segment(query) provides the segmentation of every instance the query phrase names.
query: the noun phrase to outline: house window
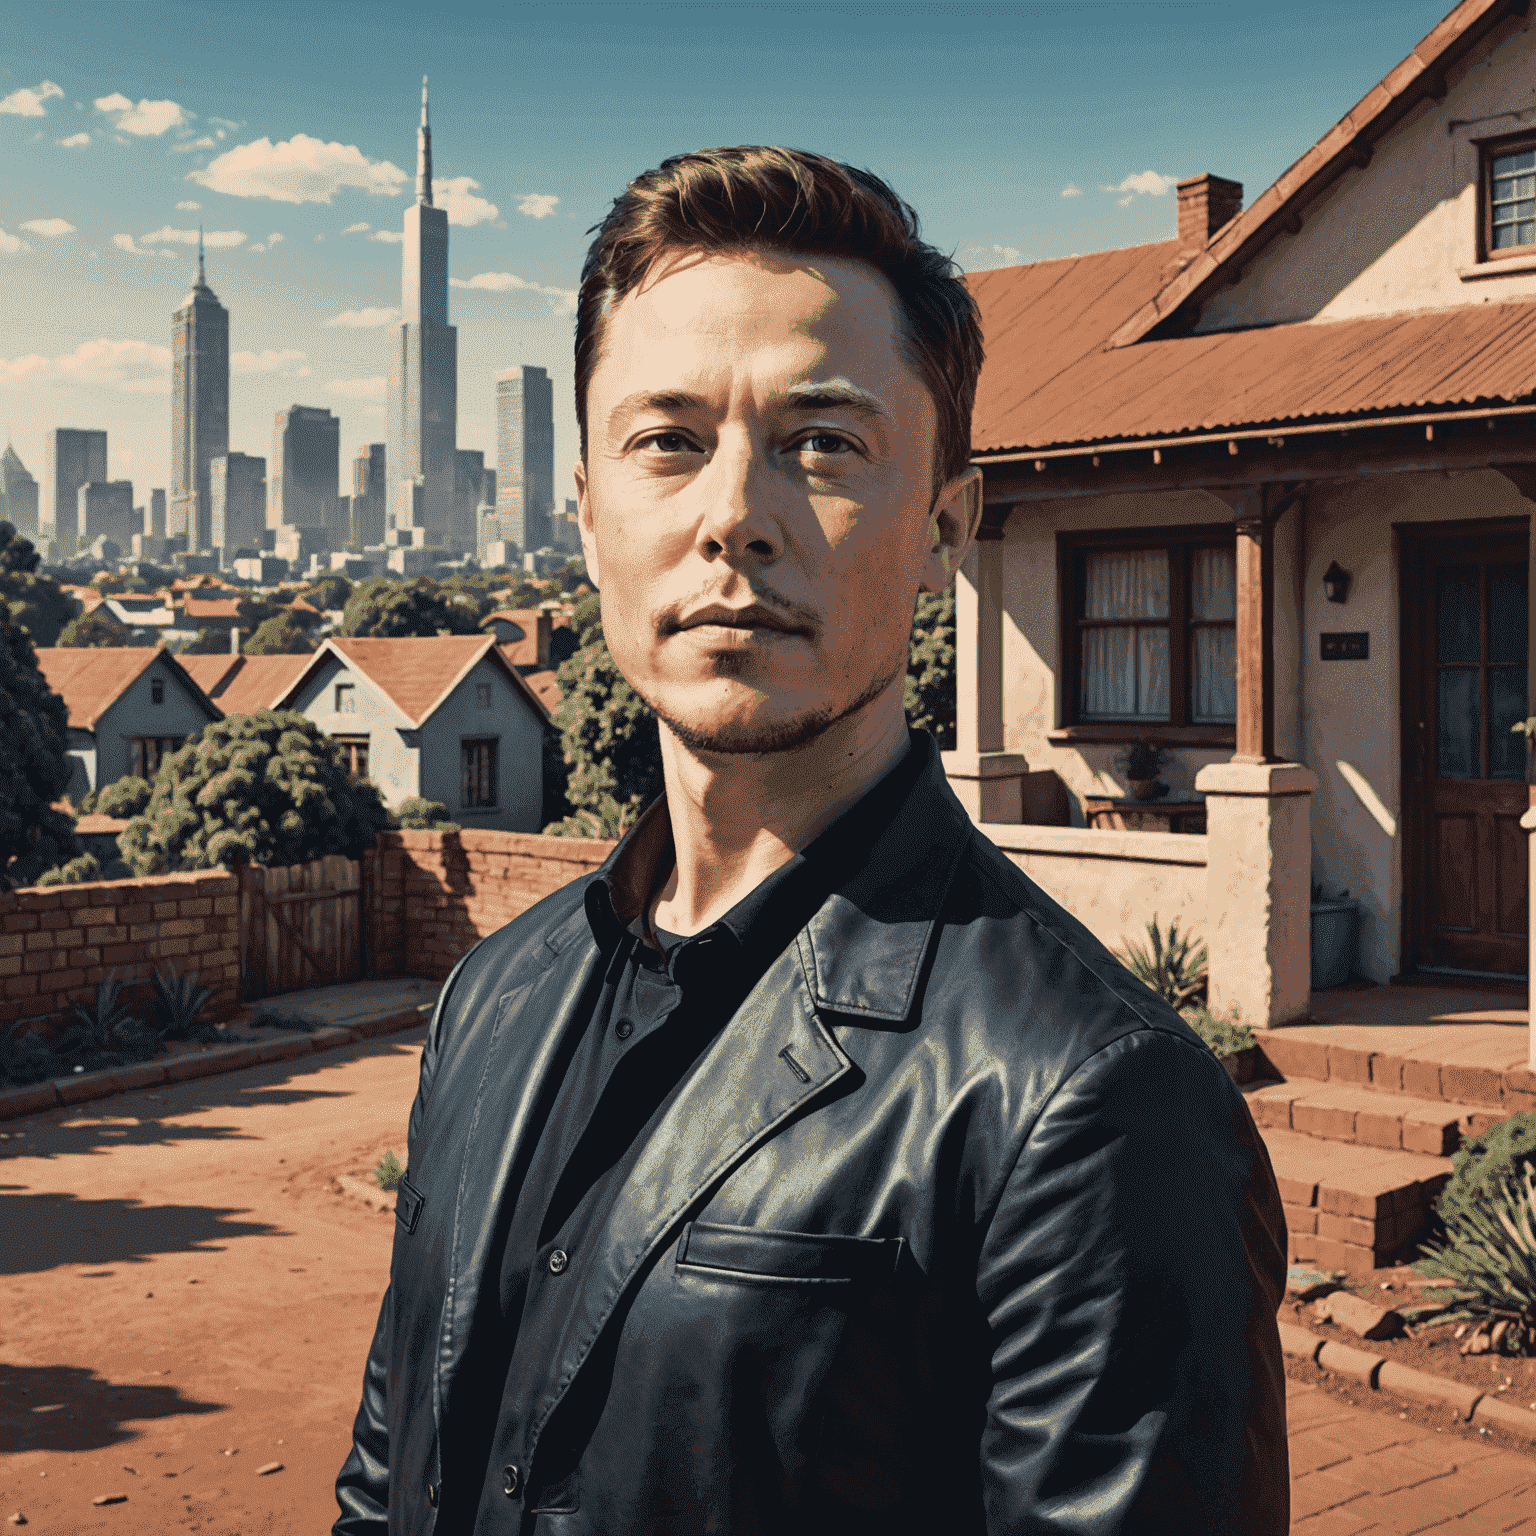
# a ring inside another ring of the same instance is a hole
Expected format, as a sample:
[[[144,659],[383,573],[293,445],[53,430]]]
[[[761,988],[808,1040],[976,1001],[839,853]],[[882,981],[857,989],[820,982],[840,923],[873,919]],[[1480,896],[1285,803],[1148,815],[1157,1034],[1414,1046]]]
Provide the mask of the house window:
[[[465,808],[493,808],[497,802],[497,740],[493,739],[465,740],[462,744],[462,776],[461,805]]]
[[[152,677],[150,683],[151,701],[152,705],[163,705],[165,695],[165,685],[163,677]]]
[[[1064,655],[1068,671],[1066,697],[1070,723],[1163,726],[1221,726],[1236,722],[1235,618],[1235,543],[1232,534],[1201,528],[1062,536]]]
[[[344,760],[352,776],[356,778],[364,778],[368,776],[370,738],[366,736],[346,736],[333,738],[340,749]]]
[[[1529,253],[1536,245],[1536,138],[1517,142],[1507,141],[1485,147],[1484,201],[1486,212],[1484,247],[1488,257]]]
[[[147,738],[129,738],[129,774],[146,780],[152,779],[158,771],[165,756],[183,746],[185,737],[151,737]]]
[[[350,683],[337,683],[334,689],[334,713],[350,715],[356,713],[355,696],[355,686]]]
[[[476,702],[478,708],[490,708],[492,703],[491,688],[490,683],[477,683],[476,688]]]

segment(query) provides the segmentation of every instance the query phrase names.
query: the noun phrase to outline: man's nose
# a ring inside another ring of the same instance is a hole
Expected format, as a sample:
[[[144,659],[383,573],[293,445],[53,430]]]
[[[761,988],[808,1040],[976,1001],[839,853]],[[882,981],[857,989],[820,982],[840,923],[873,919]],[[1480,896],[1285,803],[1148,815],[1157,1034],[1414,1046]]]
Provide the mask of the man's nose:
[[[702,503],[696,545],[705,558],[732,561],[754,559],[760,563],[771,563],[782,554],[783,540],[775,511],[775,479],[768,448],[747,432],[723,434],[704,471],[693,486]]]

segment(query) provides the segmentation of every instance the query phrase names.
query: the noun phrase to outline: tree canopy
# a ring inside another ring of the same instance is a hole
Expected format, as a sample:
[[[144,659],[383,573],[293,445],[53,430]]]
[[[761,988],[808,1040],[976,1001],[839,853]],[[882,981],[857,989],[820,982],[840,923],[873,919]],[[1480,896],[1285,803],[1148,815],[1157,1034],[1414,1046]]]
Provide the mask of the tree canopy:
[[[356,585],[347,603],[337,633],[342,636],[385,637],[435,636],[441,629],[453,633],[474,633],[478,626],[473,606],[448,601],[436,583],[424,577],[407,580],[371,577]]]
[[[919,594],[909,654],[908,671],[904,686],[904,706],[910,725],[932,732],[942,750],[954,750],[956,738],[956,684],[955,595],[952,583],[937,594]]]
[[[320,576],[308,586],[299,591],[297,595],[321,611],[343,610],[352,595],[353,585],[346,577],[338,573],[331,573]]]
[[[254,863],[283,866],[334,854],[357,858],[389,823],[389,814],[371,781],[352,778],[342,749],[299,712],[262,710],[230,716],[203,728],[161,763],[148,803],[119,837],[120,854],[137,876]]]
[[[60,648],[103,648],[128,646],[131,638],[129,630],[102,606],[69,620],[59,634],[56,643]],[[228,640],[225,636],[223,648],[228,649]]]
[[[76,613],[78,604],[53,578],[38,574],[40,556],[31,541],[20,535],[9,521],[0,520],[0,615],[27,632],[34,645],[53,646],[64,628]]]
[[[260,623],[243,647],[246,654],[298,654],[309,653],[315,649],[306,628],[292,613],[286,609]]]
[[[72,818],[52,807],[65,791],[75,768],[67,752],[67,711],[63,699],[50,690],[38,666],[30,636],[7,618],[0,617],[0,884],[29,885],[45,871],[79,854]]]

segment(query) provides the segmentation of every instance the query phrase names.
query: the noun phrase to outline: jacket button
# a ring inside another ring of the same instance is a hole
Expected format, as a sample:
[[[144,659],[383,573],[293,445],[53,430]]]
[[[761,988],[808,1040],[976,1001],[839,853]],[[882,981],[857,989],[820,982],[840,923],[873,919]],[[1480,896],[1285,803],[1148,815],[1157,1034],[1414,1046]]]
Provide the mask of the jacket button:
[[[429,1482],[426,1489],[427,1498],[430,1506],[435,1509],[438,1503],[439,1489],[436,1483]]]
[[[514,1464],[509,1464],[503,1467],[504,1481],[504,1494],[509,1498],[517,1496],[520,1484],[520,1475],[519,1468]]]
[[[550,1255],[548,1265],[550,1272],[557,1275],[565,1271],[569,1262],[568,1255],[564,1250],[556,1249]]]
[[[632,1024],[627,1020],[622,1020],[616,1025],[615,1032],[619,1039],[624,1040],[629,1038],[633,1030]]]

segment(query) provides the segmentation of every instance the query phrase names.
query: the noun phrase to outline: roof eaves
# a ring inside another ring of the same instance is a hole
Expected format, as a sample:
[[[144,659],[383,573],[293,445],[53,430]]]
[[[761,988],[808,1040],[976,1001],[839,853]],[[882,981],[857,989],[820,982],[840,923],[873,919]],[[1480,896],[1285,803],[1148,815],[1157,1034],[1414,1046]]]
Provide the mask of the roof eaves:
[[[497,643],[494,634],[485,634],[482,643],[428,707],[422,711],[420,718],[412,723],[417,728],[424,726],[426,722],[445,702],[489,651],[495,651]],[[498,654],[498,660],[505,661]]]
[[[137,668],[121,676],[120,685],[113,694],[102,702],[97,710],[84,721],[84,729],[93,730],[104,715],[120,700],[123,695],[161,654],[160,650],[152,650]],[[201,693],[186,675],[183,669],[177,668],[195,692],[201,697]]]
[[[1347,169],[1369,161],[1371,144],[1359,144],[1368,132],[1378,137],[1391,129],[1424,95],[1432,95],[1437,84],[1443,89],[1443,73],[1508,15],[1524,12],[1530,0],[1463,0],[1396,66],[1244,211],[1213,235],[1205,249],[1110,337],[1108,348],[1132,346],[1198,296],[1229,265],[1241,270],[1280,233],[1300,230],[1292,205],[1308,202]]]

